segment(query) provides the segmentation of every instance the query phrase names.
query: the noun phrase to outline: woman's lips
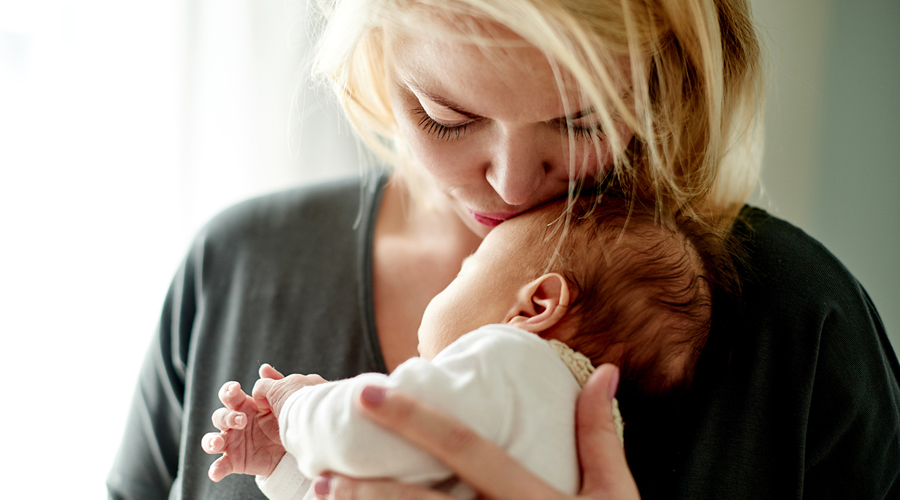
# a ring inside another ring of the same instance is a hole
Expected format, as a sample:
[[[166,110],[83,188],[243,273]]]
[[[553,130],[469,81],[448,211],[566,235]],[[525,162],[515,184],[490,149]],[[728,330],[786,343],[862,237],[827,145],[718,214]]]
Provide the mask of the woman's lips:
[[[481,213],[470,210],[468,211],[474,219],[481,224],[492,228],[513,217],[518,214],[512,213]]]

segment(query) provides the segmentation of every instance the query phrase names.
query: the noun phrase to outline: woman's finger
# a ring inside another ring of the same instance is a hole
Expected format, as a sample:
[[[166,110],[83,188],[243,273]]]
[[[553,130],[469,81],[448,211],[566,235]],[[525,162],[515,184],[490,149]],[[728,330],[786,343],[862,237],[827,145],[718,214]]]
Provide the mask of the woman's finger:
[[[316,478],[313,485],[317,498],[323,500],[451,500],[454,498],[442,492],[420,486],[387,480],[358,480],[338,475],[326,475]]]
[[[226,431],[232,429],[242,429],[246,426],[247,420],[246,416],[244,413],[231,410],[227,408],[219,408],[212,414],[212,422],[215,427],[221,431]]]
[[[619,378],[619,369],[612,364],[604,364],[597,368],[587,382],[578,399],[576,413],[576,432],[578,443],[580,461],[583,473],[581,494],[594,498],[610,498],[618,500],[639,499],[639,493],[628,466],[623,447],[619,439],[614,421],[612,400],[615,396]]]
[[[361,411],[370,419],[406,439],[439,459],[475,490],[487,498],[518,500],[525,498],[563,498],[563,495],[535,476],[495,444],[484,438],[454,418],[435,408],[399,391],[369,385],[361,392]]]

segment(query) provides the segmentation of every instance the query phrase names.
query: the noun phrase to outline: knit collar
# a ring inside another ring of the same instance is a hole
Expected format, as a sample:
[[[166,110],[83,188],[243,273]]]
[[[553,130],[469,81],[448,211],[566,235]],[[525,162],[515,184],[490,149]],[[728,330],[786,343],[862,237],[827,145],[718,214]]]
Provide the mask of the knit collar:
[[[587,380],[595,369],[590,360],[584,355],[572,349],[564,343],[554,339],[547,341],[549,344],[568,368],[578,383],[579,387],[583,388]],[[613,418],[617,434],[621,442],[624,444],[624,422],[619,408],[617,399],[613,397]]]

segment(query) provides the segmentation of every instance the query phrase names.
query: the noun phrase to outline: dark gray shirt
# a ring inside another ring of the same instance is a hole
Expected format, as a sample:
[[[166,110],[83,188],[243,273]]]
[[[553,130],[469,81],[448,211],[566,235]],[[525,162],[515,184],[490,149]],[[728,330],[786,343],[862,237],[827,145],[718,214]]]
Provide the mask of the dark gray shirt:
[[[628,402],[628,394],[620,394],[626,424],[626,453],[644,498],[900,498],[900,368],[875,310],[861,286],[831,254],[801,230],[750,207],[733,232],[748,256],[740,269],[743,287],[740,300],[716,303],[709,343],[703,353],[693,389],[678,401]],[[385,372],[375,328],[372,298],[372,239],[383,180],[363,186],[355,179],[278,193],[245,202],[219,215],[198,235],[166,298],[159,328],[144,363],[121,448],[108,479],[110,499],[264,499],[250,476],[233,475],[215,484],[205,474],[215,457],[203,453],[200,438],[212,430],[211,413],[221,406],[216,393],[224,382],[237,379],[248,392],[263,361],[286,373],[317,373],[328,379],[345,378],[363,372]]]

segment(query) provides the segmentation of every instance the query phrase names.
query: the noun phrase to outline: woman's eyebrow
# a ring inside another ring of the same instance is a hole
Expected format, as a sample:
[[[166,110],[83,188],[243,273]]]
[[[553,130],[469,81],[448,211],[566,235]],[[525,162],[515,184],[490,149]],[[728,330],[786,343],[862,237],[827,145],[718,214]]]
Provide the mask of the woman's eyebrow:
[[[480,116],[465,109],[457,104],[452,102],[441,96],[432,93],[423,89],[412,82],[408,81],[405,84],[412,89],[415,94],[419,94],[440,105],[469,118],[480,118]]]
[[[430,100],[439,105],[449,109],[468,118],[474,119],[481,118],[481,116],[466,110],[461,106],[441,96],[428,91],[411,81],[407,80],[404,83],[412,90],[414,94],[418,94]],[[569,115],[564,115],[554,119],[549,120],[546,122],[559,122],[572,121],[593,114],[595,111],[593,105]]]

